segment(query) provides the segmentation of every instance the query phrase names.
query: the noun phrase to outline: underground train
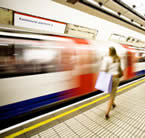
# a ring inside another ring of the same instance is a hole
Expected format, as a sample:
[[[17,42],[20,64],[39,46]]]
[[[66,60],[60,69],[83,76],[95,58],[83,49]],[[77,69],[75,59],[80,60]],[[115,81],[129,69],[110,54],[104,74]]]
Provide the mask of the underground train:
[[[64,102],[89,94],[94,92],[99,93],[95,86],[98,74],[100,70],[103,58],[107,56],[109,47],[112,46],[116,48],[117,52],[121,59],[121,64],[124,74],[120,81],[126,82],[135,78],[145,75],[145,49],[138,49],[130,43],[120,42],[92,40],[85,40],[87,39],[58,35],[49,35],[29,32],[9,31],[1,31],[0,34],[0,118],[1,130],[17,123],[20,122],[22,117],[25,121],[27,117],[30,118],[36,114],[43,113],[43,111],[48,109],[62,102]]]

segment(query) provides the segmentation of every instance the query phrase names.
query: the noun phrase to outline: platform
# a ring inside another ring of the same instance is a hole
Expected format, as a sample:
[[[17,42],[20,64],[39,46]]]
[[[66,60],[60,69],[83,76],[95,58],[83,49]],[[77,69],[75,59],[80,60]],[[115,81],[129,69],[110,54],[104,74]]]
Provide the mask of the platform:
[[[60,112],[54,114],[37,121],[27,124],[5,134],[2,136],[14,137],[16,136],[22,138],[30,138],[28,137],[35,138],[97,138],[102,137],[100,138],[114,137],[112,138],[119,137],[144,138],[145,136],[145,82],[145,78],[142,79],[130,84],[123,87],[118,90],[118,94],[116,98],[116,102],[117,106],[116,108],[111,110],[110,115],[110,120],[105,120],[104,116],[107,108],[107,100],[102,103],[92,101],[97,100],[98,99],[92,99],[88,104],[88,101],[81,105],[77,105],[66,110],[60,113]],[[102,96],[99,97],[102,98]],[[106,97],[107,98],[107,94]]]

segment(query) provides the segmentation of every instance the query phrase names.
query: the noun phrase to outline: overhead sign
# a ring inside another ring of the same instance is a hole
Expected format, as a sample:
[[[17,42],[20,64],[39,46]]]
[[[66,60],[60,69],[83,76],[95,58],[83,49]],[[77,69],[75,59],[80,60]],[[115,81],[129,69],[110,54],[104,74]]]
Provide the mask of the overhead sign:
[[[66,25],[65,23],[55,21],[39,17],[37,17],[21,13],[15,12],[14,15],[14,25],[17,26],[29,28],[34,29],[44,30],[46,31],[60,33],[64,33]]]
[[[95,40],[98,33],[98,30],[85,27],[77,25],[71,24],[67,24],[66,26],[65,33],[67,34],[76,36],[88,39],[92,39]]]

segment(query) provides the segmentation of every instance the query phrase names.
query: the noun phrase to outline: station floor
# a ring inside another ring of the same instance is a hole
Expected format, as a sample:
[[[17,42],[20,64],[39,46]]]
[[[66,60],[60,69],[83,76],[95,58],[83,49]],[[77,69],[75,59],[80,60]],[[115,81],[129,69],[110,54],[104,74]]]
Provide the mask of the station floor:
[[[48,116],[41,119],[28,124],[24,125],[20,127],[16,130],[5,134],[9,137],[32,138],[118,138],[145,138],[145,78],[139,81],[133,83],[131,87],[129,85],[119,88],[123,90],[118,91],[117,95],[116,100],[117,107],[111,110],[109,120],[105,120],[105,112],[107,108],[107,103],[108,103],[106,94],[106,98],[99,100],[102,102],[97,102],[96,97],[89,101],[85,101],[82,105],[78,104],[74,106],[64,110]],[[103,98],[102,94],[99,98]],[[92,101],[96,100],[95,102]]]

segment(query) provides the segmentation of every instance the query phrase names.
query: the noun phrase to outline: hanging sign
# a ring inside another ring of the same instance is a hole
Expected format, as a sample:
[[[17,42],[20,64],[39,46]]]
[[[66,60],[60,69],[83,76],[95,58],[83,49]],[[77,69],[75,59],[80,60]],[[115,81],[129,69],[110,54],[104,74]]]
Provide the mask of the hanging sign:
[[[15,12],[14,15],[14,25],[17,26],[29,28],[34,29],[44,30],[46,31],[60,33],[64,33],[66,25],[65,23],[55,21],[39,17],[37,17],[21,13]]]

